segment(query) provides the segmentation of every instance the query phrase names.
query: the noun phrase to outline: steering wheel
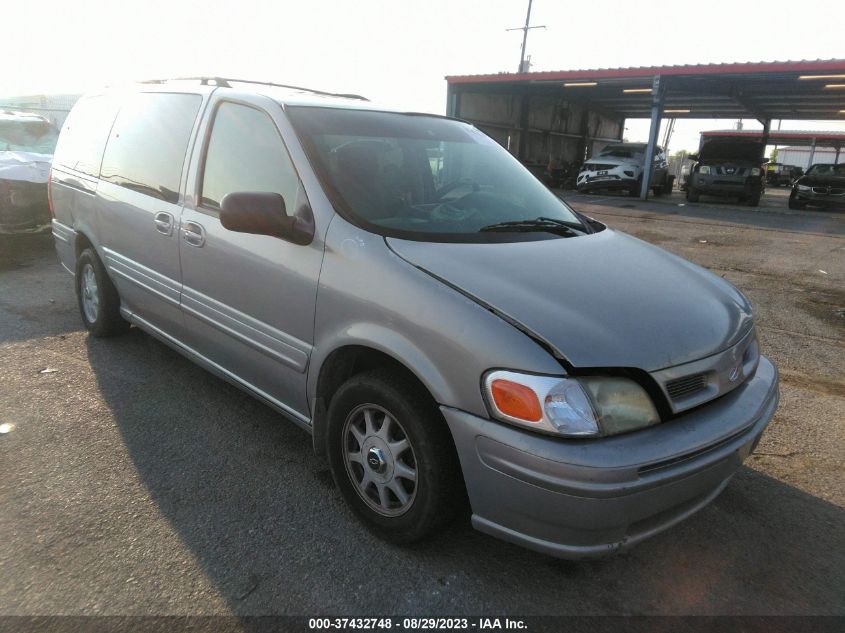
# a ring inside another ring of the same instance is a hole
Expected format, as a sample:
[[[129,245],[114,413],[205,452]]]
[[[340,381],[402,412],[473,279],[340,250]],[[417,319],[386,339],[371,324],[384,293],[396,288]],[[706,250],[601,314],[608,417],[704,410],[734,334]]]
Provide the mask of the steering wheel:
[[[480,186],[478,182],[469,177],[462,177],[444,185],[435,191],[434,200],[438,201],[453,190],[462,185],[468,184],[472,186],[473,193],[480,190]]]

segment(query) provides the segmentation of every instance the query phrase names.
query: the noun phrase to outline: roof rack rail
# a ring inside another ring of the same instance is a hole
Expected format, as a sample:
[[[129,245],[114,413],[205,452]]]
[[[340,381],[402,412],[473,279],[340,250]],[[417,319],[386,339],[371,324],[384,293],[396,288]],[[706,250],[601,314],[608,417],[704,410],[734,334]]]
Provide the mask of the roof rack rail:
[[[235,78],[228,78],[212,76],[201,76],[197,77],[181,77],[165,79],[152,79],[139,82],[142,83],[161,84],[170,81],[200,81],[201,85],[214,85],[218,87],[232,88],[231,83],[243,83],[276,87],[287,88],[294,90],[298,90],[320,95],[369,101],[366,97],[360,95],[347,93],[336,93],[318,90],[294,85]]]

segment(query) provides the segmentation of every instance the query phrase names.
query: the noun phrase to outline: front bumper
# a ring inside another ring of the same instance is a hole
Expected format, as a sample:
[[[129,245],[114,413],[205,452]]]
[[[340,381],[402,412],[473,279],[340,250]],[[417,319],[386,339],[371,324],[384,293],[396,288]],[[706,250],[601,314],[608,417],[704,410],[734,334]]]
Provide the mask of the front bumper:
[[[717,400],[663,424],[627,434],[595,440],[566,440],[535,434],[446,407],[441,407],[455,439],[473,512],[472,523],[478,530],[537,551],[564,558],[597,557],[625,549],[685,519],[715,498],[756,445],[779,403],[777,369],[763,356],[755,375],[740,387]]]
[[[7,232],[24,231],[44,226],[50,223],[50,217],[46,183],[36,183],[4,179],[0,179],[0,231]]]
[[[697,177],[691,182],[691,186],[698,190],[701,194],[719,196],[751,196],[761,192],[761,181],[755,177],[752,181],[744,177],[732,178],[728,176],[716,176],[708,178]]]
[[[818,194],[812,191],[807,192],[801,191],[796,188],[791,195],[793,199],[804,204],[836,208],[845,208],[845,195]]]
[[[629,189],[637,185],[637,179],[621,174],[613,174],[602,176],[588,176],[584,179],[576,182],[576,190],[583,192],[595,190]]]

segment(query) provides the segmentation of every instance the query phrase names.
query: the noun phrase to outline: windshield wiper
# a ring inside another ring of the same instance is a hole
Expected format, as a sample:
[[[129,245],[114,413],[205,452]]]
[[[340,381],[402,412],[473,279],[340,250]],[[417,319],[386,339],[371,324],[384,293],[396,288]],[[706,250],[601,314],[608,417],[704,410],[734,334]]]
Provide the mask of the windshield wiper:
[[[522,232],[541,231],[557,233],[569,236],[577,236],[581,232],[587,233],[587,229],[581,224],[547,217],[540,217],[530,220],[521,220],[502,222],[489,225],[482,227],[478,232]]]

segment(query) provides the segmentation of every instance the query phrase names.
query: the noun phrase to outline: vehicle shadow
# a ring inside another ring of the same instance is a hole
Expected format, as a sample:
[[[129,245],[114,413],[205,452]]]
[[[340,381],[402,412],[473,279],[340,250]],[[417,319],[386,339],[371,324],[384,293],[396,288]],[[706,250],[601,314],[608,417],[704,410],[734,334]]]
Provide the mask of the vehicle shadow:
[[[845,510],[745,467],[712,505],[687,521],[624,554],[597,561],[561,561],[527,551],[473,531],[465,520],[424,543],[406,549],[384,543],[362,527],[344,505],[325,465],[313,455],[310,436],[268,408],[196,366],[135,328],[127,336],[109,340],[87,339],[87,353],[101,394],[109,407],[125,447],[147,491],[235,615],[295,614],[309,616],[335,614],[371,616],[390,614],[794,614],[843,613],[841,596],[845,595]]]

